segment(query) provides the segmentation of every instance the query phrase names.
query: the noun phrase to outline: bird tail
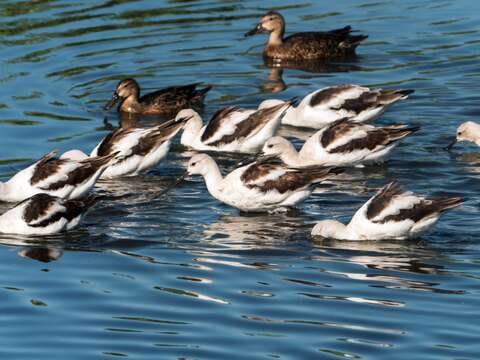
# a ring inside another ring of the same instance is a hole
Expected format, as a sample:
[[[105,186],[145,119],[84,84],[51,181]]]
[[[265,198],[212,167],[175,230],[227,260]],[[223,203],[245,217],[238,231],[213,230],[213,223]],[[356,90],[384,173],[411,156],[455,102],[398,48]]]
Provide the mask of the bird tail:
[[[339,45],[340,48],[353,49],[354,49],[362,42],[369,37],[367,36],[369,35],[348,35]]]
[[[414,93],[414,90],[407,89],[405,90],[400,90],[396,89],[398,90],[380,90],[380,95],[378,96],[378,100],[382,105],[389,104],[393,103],[399,100],[402,100],[407,99],[410,94]]]

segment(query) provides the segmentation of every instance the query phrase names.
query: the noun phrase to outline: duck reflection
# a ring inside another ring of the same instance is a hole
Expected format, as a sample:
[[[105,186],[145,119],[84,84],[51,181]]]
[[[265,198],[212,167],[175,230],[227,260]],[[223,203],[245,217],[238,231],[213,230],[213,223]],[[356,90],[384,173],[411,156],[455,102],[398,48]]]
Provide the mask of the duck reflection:
[[[261,92],[277,93],[285,90],[288,86],[283,79],[283,75],[284,69],[300,70],[311,73],[332,73],[356,71],[363,70],[362,68],[354,63],[355,59],[352,59],[352,62],[346,63],[318,62],[320,61],[312,62],[306,62],[290,61],[279,63],[272,61],[264,60],[264,65],[269,69],[269,73],[265,82],[260,86]]]
[[[354,280],[373,282],[370,286],[389,289],[406,289],[448,294],[462,294],[461,290],[442,289],[438,285],[444,281],[439,277],[447,274],[443,266],[437,263],[439,258],[443,254],[438,250],[428,246],[423,240],[405,241],[343,241],[327,239],[314,239],[314,245],[324,250],[335,252],[341,252],[341,256],[347,261],[364,267],[367,271],[354,273],[342,272],[337,273]],[[412,280],[404,273],[419,274],[425,274],[431,276],[432,281]]]

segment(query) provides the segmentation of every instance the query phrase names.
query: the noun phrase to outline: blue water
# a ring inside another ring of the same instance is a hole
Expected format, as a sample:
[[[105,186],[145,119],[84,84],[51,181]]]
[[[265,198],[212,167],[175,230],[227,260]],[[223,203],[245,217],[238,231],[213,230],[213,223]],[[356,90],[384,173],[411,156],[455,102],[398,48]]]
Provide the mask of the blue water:
[[[98,359],[125,357],[136,359],[476,359],[480,358],[480,271],[479,221],[480,153],[473,145],[460,145],[452,154],[442,150],[461,121],[478,120],[480,99],[480,2],[471,0],[409,1],[194,1],[101,0],[83,1],[2,1],[0,5],[0,180],[5,180],[17,170],[50,150],[78,148],[88,152],[105,134],[101,106],[108,100],[118,79],[135,76],[147,91],[170,85],[201,81],[214,86],[206,99],[205,117],[223,106],[232,104],[253,107],[266,98],[302,96],[325,85],[347,83],[416,89],[412,98],[396,105],[379,120],[378,124],[405,123],[422,126],[422,130],[402,143],[385,166],[352,171],[356,180],[314,195],[295,212],[275,215],[243,215],[209,197],[202,179],[192,178],[155,202],[143,203],[152,193],[164,188],[183,168],[187,154],[176,145],[166,162],[150,173],[139,178],[101,183],[96,192],[123,197],[107,199],[88,215],[82,227],[70,233],[48,238],[1,237],[0,258],[0,358],[5,359]],[[396,178],[406,188],[430,195],[449,194],[467,197],[465,205],[445,215],[430,234],[411,242],[339,242],[314,240],[308,235],[314,222],[330,217],[346,222],[374,189]],[[243,38],[243,33],[254,26],[264,11],[275,7],[287,18],[287,32],[341,27],[349,24],[371,37],[360,47],[358,60],[311,71],[267,69],[260,55],[266,37]],[[227,169],[233,163],[224,156],[220,163]],[[118,116],[111,111],[108,120],[115,124]],[[10,205],[0,204],[0,212]]]

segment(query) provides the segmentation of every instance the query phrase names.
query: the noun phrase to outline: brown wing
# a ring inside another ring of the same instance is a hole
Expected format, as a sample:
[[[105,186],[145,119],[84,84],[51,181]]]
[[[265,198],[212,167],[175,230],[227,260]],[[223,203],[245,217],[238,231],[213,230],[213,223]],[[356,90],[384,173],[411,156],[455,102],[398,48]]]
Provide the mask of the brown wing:
[[[162,107],[166,106],[174,108],[181,108],[188,107],[191,103],[198,106],[198,103],[202,102],[205,95],[211,88],[210,86],[200,90],[195,89],[200,83],[195,83],[182,86],[174,86],[159,90],[145,95],[140,98],[139,102],[146,106]]]
[[[342,85],[332,86],[328,87],[319,91],[312,96],[310,100],[310,107],[314,107],[321,104],[330,102],[335,98],[341,96],[345,92],[349,92],[352,88],[356,88],[358,86],[346,84]]]
[[[344,144],[328,150],[329,153],[346,153],[364,149],[372,150],[380,146],[387,146],[419,130],[419,127],[410,127],[408,128],[404,125],[395,125],[392,126],[367,130],[365,137],[355,138]]]
[[[265,124],[272,120],[272,118],[279,109],[286,105],[283,103],[278,105],[268,108],[258,110],[252,114],[246,119],[238,123],[234,133],[224,136],[218,140],[207,144],[213,146],[217,146],[230,143],[237,140],[241,140],[253,135],[257,133],[263,128]]]
[[[234,112],[240,109],[238,106],[233,106],[229,107],[226,107],[215,112],[208,124],[206,128],[201,137],[201,142],[205,142],[212,138],[222,126],[225,120]]]
[[[128,128],[124,129],[120,128],[115,130],[106,136],[98,147],[97,152],[97,156],[105,156],[110,154],[114,152],[114,145],[120,141],[124,137],[135,130],[135,128]]]
[[[327,147],[336,140],[350,131],[355,128],[359,126],[358,124],[354,122],[349,120],[349,118],[342,118],[330,124],[324,131],[320,139],[321,144],[323,148]]]
[[[96,203],[96,197],[88,197],[82,200],[65,200],[46,194],[37,194],[16,206],[26,205],[23,212],[23,218],[28,225],[32,227],[45,227],[58,221],[63,218],[70,222]],[[55,204],[61,205],[54,209]],[[37,222],[41,217],[43,220]]]
[[[376,195],[372,199],[367,209],[366,214],[367,219],[371,220],[380,214],[383,210],[387,208],[391,201],[394,197],[403,193],[398,183],[395,181],[388,184],[378,191]]]
[[[68,160],[62,159],[56,159],[57,151],[52,151],[44,156],[37,162],[30,180],[31,185],[34,185],[47,178],[55,174],[64,163],[68,162]]]

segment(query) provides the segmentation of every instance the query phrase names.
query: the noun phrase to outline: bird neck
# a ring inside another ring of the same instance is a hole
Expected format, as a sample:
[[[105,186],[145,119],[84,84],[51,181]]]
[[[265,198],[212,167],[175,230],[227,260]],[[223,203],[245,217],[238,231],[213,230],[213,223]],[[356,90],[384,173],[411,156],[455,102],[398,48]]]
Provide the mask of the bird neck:
[[[9,185],[7,184],[9,183],[0,182],[0,201],[12,201],[10,192],[11,192]]]
[[[221,191],[220,187],[222,180],[223,182],[223,177],[218,166],[213,159],[212,161],[209,165],[208,170],[203,176],[208,190],[212,196],[217,197],[217,195]]]
[[[268,43],[268,46],[278,46],[283,44],[284,26],[281,27],[270,32]]]
[[[203,123],[200,117],[194,117],[187,122],[184,128],[180,141],[182,145],[187,146],[191,146],[195,141],[200,134],[200,132],[203,126]]]
[[[133,94],[124,99],[120,107],[120,110],[127,112],[140,112],[141,110],[141,105],[139,102],[138,98],[138,94]]]
[[[288,146],[286,146],[280,157],[283,162],[289,166],[298,166],[299,164],[299,154],[298,152],[291,142],[288,142]]]

